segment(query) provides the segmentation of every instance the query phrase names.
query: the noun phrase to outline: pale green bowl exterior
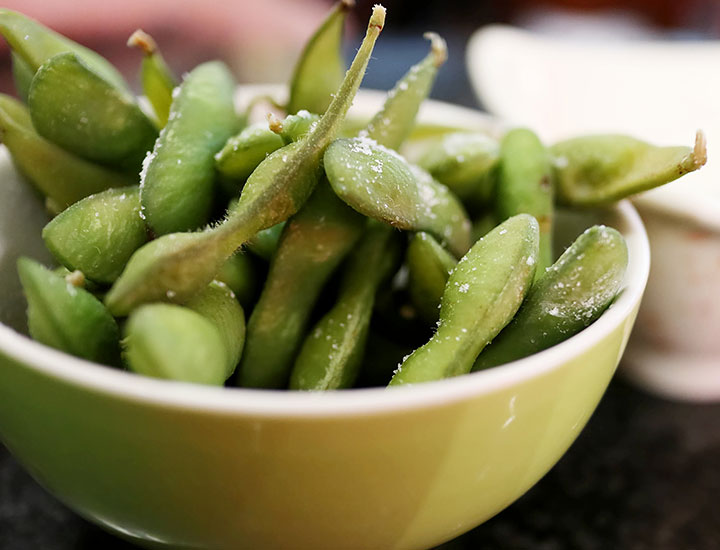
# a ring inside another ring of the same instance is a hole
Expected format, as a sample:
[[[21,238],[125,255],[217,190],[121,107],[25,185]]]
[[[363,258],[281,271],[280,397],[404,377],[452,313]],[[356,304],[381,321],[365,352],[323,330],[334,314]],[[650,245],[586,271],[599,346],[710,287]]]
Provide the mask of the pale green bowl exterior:
[[[631,205],[625,203],[605,214],[627,237],[631,259],[626,289],[614,306],[587,330],[559,346],[513,364],[451,380],[391,390],[378,389],[312,394],[209,388],[149,379],[83,362],[35,343],[0,324],[0,439],[24,467],[55,496],[83,516],[117,534],[148,547],[228,549],[418,549],[431,547],[471,529],[509,505],[542,477],[564,453],[586,423],[603,394],[624,350],[647,278],[648,252],[644,229]],[[38,209],[10,224],[7,218],[20,207],[19,200],[38,205],[20,186],[3,153],[0,165],[3,183],[0,192],[0,272],[3,303],[15,301],[16,281],[7,278],[17,252],[40,253],[39,231],[43,218]],[[22,250],[8,249],[9,242],[22,242]],[[477,114],[465,110],[468,125]]]

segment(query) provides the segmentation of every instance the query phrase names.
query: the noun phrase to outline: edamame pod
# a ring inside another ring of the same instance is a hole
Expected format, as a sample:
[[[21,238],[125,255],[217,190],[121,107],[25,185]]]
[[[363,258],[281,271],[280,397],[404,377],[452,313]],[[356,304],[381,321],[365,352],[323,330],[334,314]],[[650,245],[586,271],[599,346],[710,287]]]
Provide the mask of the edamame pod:
[[[284,144],[288,144],[298,140],[306,135],[314,124],[319,120],[320,116],[305,110],[301,110],[294,114],[288,115],[285,119],[280,120],[270,115],[268,117],[269,125],[269,129],[281,137]]]
[[[233,99],[235,88],[234,79],[225,65],[220,62],[208,62],[200,65],[190,72],[181,85],[171,108],[169,121],[161,132],[152,152],[146,159],[141,176],[141,196],[142,212],[147,224],[158,236],[173,232],[197,229],[208,221],[214,193],[215,172],[214,167],[214,154],[237,128],[238,120],[235,113]]]
[[[43,230],[42,235],[45,244],[57,260],[70,269],[82,271],[90,280],[102,283],[112,283],[120,274],[134,251],[148,241],[145,225],[140,215],[139,187],[133,186],[108,190],[88,197],[76,203],[49,222]]]
[[[75,156],[38,135],[33,127],[29,113],[24,105],[13,98],[0,93],[0,130],[2,134],[2,141],[8,149],[16,167],[54,204],[59,211],[85,197],[112,187],[124,187],[132,184],[135,178],[125,174],[119,173]]]
[[[243,310],[234,294],[226,284],[218,281],[212,281],[203,291],[187,302],[186,307],[202,315],[213,323],[218,330],[227,353],[227,366],[224,376],[224,380],[230,377],[238,364],[242,353],[245,337],[245,319]]]
[[[460,261],[448,280],[442,299],[438,329],[427,343],[413,352],[398,368],[390,383],[393,386],[436,380],[468,373],[479,353],[511,320],[524,300],[533,278],[537,261],[539,232],[537,221],[530,215],[520,214],[505,221],[475,244]]]
[[[38,134],[67,150],[87,159],[133,170],[139,166],[147,150],[151,149],[158,132],[129,93],[116,87],[93,71],[73,53],[61,53],[47,60],[37,71],[32,81],[28,96],[28,104],[33,124]]]
[[[19,258],[18,263],[18,272],[28,304],[28,326],[31,337],[37,341],[65,352],[88,360],[109,365],[117,364],[119,356],[119,330],[116,322],[101,302],[86,290],[75,285],[29,258]]]
[[[187,300],[212,279],[228,257],[257,232],[286,220],[300,209],[312,192],[322,172],[321,161],[325,150],[337,133],[359,87],[376,40],[384,26],[385,10],[382,6],[375,6],[362,44],[340,88],[325,113],[305,138],[273,153],[262,162],[247,181],[237,206],[221,225],[200,233],[166,235],[149,243],[137,251],[106,297],[106,302],[110,310],[117,315],[125,315],[134,307],[142,303],[160,300],[181,302]]]
[[[159,128],[164,127],[168,121],[172,100],[173,91],[177,84],[177,80],[168,66],[158,48],[156,43],[150,35],[139,29],[128,38],[128,46],[140,48],[144,54],[140,71],[141,82],[143,93],[152,106]]]
[[[469,208],[476,208],[490,203],[493,195],[496,180],[495,171],[500,153],[500,147],[497,141],[485,134],[466,132],[454,132],[443,136],[436,144],[428,148],[418,160],[418,164],[429,172],[432,176],[452,190]]]
[[[144,305],[132,313],[125,326],[123,344],[123,356],[130,370],[142,375],[170,380],[220,386],[224,384],[229,362],[228,353],[222,336],[214,323],[202,315],[188,308],[178,305],[157,303]]]
[[[34,76],[34,72],[26,62],[16,53],[12,50],[11,55],[12,69],[13,79],[18,96],[23,102],[27,101],[28,94],[32,79]]]
[[[354,6],[354,0],[342,0],[337,2],[330,13],[310,39],[301,54],[290,82],[290,95],[286,112],[295,113],[302,109],[315,113],[323,114],[331,102],[332,96],[341,84],[346,65],[342,56],[342,41],[343,29],[347,12]]]
[[[257,166],[271,153],[282,147],[284,143],[281,137],[269,129],[267,122],[260,122],[246,127],[235,136],[230,138],[220,151],[215,156],[215,166],[219,174],[226,179],[244,183]]]
[[[496,190],[496,207],[498,219],[502,221],[517,214],[526,213],[534,216],[538,222],[540,230],[540,250],[536,276],[540,277],[553,262],[552,242],[554,210],[554,190],[551,158],[549,152],[536,135],[530,129],[518,128],[508,131],[501,143],[498,180]]]
[[[443,65],[447,58],[447,47],[445,41],[435,33],[426,33],[424,37],[431,41],[431,49],[429,54],[419,63],[415,65],[400,79],[389,93],[383,107],[360,133],[360,137],[367,137],[388,148],[397,150],[412,131],[419,107],[429,94],[436,77],[438,69]]]
[[[614,229],[603,226],[593,226],[580,235],[576,240],[532,287],[524,303],[513,320],[478,357],[473,367],[474,371],[500,365],[544,350],[569,338],[594,322],[616,297],[621,288],[628,260],[627,248],[623,237]]]
[[[408,270],[408,288],[411,300],[419,314],[423,319],[429,322],[435,322],[439,315],[439,306],[450,274],[457,264],[457,260],[438,243],[430,234],[423,232],[418,232],[411,239],[406,254],[406,263]]]
[[[331,390],[351,387],[356,379],[363,356],[377,288],[395,266],[399,250],[398,236],[387,226],[375,223],[370,226],[348,259],[343,272],[343,278],[338,299],[333,307],[309,333],[295,362],[290,381],[290,388],[301,390]]]
[[[448,246],[453,253],[460,256],[468,250],[470,243],[470,222],[464,209],[455,196],[444,186],[435,181],[427,172],[410,164],[396,152],[383,146],[368,138],[338,139],[328,147],[324,159],[325,170],[329,181],[337,195],[352,208],[365,215],[387,223],[399,229],[429,232]]]
[[[123,90],[128,89],[124,79],[111,63],[95,52],[53,31],[36,21],[16,12],[5,9],[0,9],[0,33],[5,38],[15,54],[24,62],[33,74],[48,60],[55,55],[66,52],[74,53],[93,71],[117,88]]]
[[[628,136],[620,135],[598,135],[579,137],[560,142],[550,147],[554,159],[558,201],[566,205],[587,206],[606,204],[667,183],[698,169],[705,164],[707,157],[705,139],[703,132],[698,131],[694,147],[658,147]]]
[[[239,385],[249,387],[286,388],[295,355],[306,329],[308,317],[324,284],[361,235],[365,220],[340,201],[327,184],[320,184],[303,209],[286,223],[277,252],[273,257],[264,288],[248,322],[246,347],[238,374]]]

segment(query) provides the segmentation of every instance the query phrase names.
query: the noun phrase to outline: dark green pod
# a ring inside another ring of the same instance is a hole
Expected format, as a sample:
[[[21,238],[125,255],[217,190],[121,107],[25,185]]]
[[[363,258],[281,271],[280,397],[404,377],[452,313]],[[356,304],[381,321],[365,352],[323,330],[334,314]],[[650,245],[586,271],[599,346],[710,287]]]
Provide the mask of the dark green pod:
[[[628,136],[620,135],[598,135],[579,137],[560,142],[552,146],[551,151],[554,157],[558,202],[573,206],[587,206],[607,204],[672,181],[703,166],[707,159],[705,136],[698,131],[694,148],[680,146],[674,147],[658,147]]]
[[[143,94],[150,103],[153,109],[158,127],[163,128],[168,120],[173,97],[173,90],[178,84],[177,80],[168,66],[152,37],[138,28],[128,39],[128,46],[140,48],[144,54],[140,71],[140,76]]]
[[[289,87],[291,91],[286,111],[292,114],[304,109],[314,113],[323,114],[331,102],[332,97],[342,82],[345,70],[345,64],[342,54],[342,37],[344,24],[347,12],[354,6],[354,0],[342,0],[337,2],[325,20],[312,36],[303,50],[297,63]]]
[[[438,243],[430,234],[423,232],[417,232],[411,240],[406,253],[406,263],[408,270],[408,288],[411,300],[419,314],[423,319],[429,322],[435,322],[439,316],[439,307],[446,284],[450,274],[457,264],[457,260]]]
[[[28,326],[31,337],[39,342],[84,359],[110,365],[117,364],[119,355],[119,330],[117,324],[102,303],[89,292],[72,284],[35,261],[27,258],[19,258],[18,263],[18,271],[28,304]]]
[[[146,221],[156,234],[161,235],[173,232],[197,229],[208,221],[213,199],[215,178],[214,155],[234,132],[239,124],[234,108],[235,81],[228,69],[222,62],[210,62],[199,65],[189,73],[181,85],[172,106],[168,123],[162,130],[151,155],[147,157],[141,176],[141,195],[142,211]]]
[[[360,236],[364,227],[364,219],[340,201],[327,184],[321,184],[301,211],[287,222],[278,249],[272,260],[263,291],[249,319],[246,346],[238,375],[239,385],[249,387],[286,388],[295,355],[304,335],[310,313],[324,284]]]
[[[393,386],[436,380],[470,372],[479,353],[512,319],[526,296],[533,278],[538,254],[538,225],[534,217],[522,214],[507,220],[476,243],[460,261],[449,278],[442,299],[438,329],[427,343],[413,352],[398,368],[389,385]]]
[[[222,335],[214,323],[199,313],[183,306],[157,303],[144,305],[132,313],[125,326],[123,344],[123,356],[130,370],[142,375],[170,380],[220,386],[224,384],[229,362],[228,353]]]
[[[140,215],[139,190],[137,186],[113,189],[88,197],[76,203],[57,216],[46,225],[42,233],[43,240],[56,259],[71,270],[80,270],[91,280],[102,283],[112,283],[120,274],[133,252],[148,240],[145,225]]]
[[[535,283],[522,306],[513,320],[477,358],[472,370],[479,370],[495,366],[528,356],[553,346],[569,338],[594,322],[616,297],[621,288],[628,260],[627,248],[623,237],[614,229],[603,226],[593,226],[585,231]]]
[[[95,52],[53,31],[34,20],[14,11],[4,9],[0,9],[0,33],[5,38],[15,54],[20,58],[27,67],[25,71],[33,74],[48,60],[55,55],[66,52],[74,53],[93,71],[117,88],[123,90],[128,89],[124,79],[114,66],[101,56]]]
[[[496,196],[496,204],[497,218],[501,221],[521,213],[526,213],[534,216],[538,222],[540,230],[540,254],[536,273],[536,277],[540,277],[553,261],[552,243],[554,211],[554,189],[551,157],[547,149],[532,131],[522,128],[509,131],[503,138],[501,145]]]
[[[28,95],[28,104],[33,124],[38,134],[78,156],[94,161],[129,169],[139,168],[146,152],[151,149],[157,133],[153,124],[140,109],[132,95],[116,87],[97,74],[73,53],[62,53],[51,58],[40,67],[33,78]]]
[[[2,141],[9,151],[15,165],[55,206],[58,212],[85,197],[112,187],[122,187],[134,184],[136,177],[119,173],[75,156],[38,135],[33,127],[29,112],[23,104],[8,96],[0,93],[0,129],[2,133]]]
[[[362,238],[348,258],[343,271],[343,278],[339,295],[335,305],[315,326],[306,338],[293,367],[290,383],[291,389],[316,391],[349,388],[354,384],[362,361],[377,290],[381,282],[390,274],[390,270],[396,266],[399,249],[398,237],[393,230],[385,225],[375,223],[370,225]]]

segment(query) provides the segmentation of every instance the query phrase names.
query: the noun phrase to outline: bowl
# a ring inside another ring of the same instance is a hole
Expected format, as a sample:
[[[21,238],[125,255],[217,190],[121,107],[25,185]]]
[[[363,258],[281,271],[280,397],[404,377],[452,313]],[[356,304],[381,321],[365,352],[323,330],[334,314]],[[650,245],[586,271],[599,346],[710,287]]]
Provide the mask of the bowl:
[[[698,127],[707,134],[709,157],[707,166],[677,181],[633,198],[647,228],[652,252],[651,274],[637,324],[620,372],[637,385],[653,393],[678,400],[701,401],[720,401],[720,279],[717,275],[720,264],[720,163],[714,159],[720,136],[720,75],[708,70],[720,56],[720,41],[607,40],[569,39],[525,31],[502,25],[491,25],[474,33],[467,50],[468,71],[478,97],[490,112],[512,124],[529,125],[549,143],[583,133],[628,133],[657,144],[690,144]]]
[[[41,485],[83,517],[128,540],[148,548],[223,549],[368,549],[417,549],[431,547],[471,529],[509,505],[538,481],[561,457],[589,419],[609,383],[627,342],[646,282],[649,265],[648,244],[641,220],[628,201],[610,209],[563,216],[558,226],[567,243],[589,223],[601,220],[619,229],[627,239],[630,259],[623,293],[591,327],[551,349],[504,366],[448,380],[389,390],[382,388],[310,393],[215,388],[151,379],[89,363],[41,345],[14,330],[22,327],[23,307],[15,274],[15,256],[26,253],[47,260],[39,235],[45,219],[40,200],[19,180],[3,151],[0,162],[3,185],[0,191],[0,287],[3,291],[0,332],[0,440]],[[430,101],[422,111],[423,121],[490,129],[497,125],[478,112]],[[360,117],[370,115],[382,103],[382,93],[363,91],[353,110]],[[240,98],[260,89],[243,87]]]

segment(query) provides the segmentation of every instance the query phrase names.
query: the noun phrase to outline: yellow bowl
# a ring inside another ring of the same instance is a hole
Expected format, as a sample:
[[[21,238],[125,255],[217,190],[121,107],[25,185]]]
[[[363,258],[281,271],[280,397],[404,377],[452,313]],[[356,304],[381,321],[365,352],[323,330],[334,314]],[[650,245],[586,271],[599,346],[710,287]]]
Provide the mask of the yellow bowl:
[[[8,326],[0,325],[0,440],[43,486],[82,516],[127,539],[148,547],[234,549],[360,549],[427,548],[454,537],[490,518],[524,493],[556,463],[584,426],[602,396],[624,350],[648,276],[649,256],[645,231],[634,208],[625,201],[613,209],[563,217],[558,228],[567,241],[597,219],[618,228],[627,239],[630,260],[625,290],[609,310],[588,329],[549,350],[504,366],[448,380],[406,388],[354,390],[317,394],[214,388],[156,380],[98,366],[35,343]],[[0,159],[3,186],[0,192],[0,320],[18,328],[23,307],[14,271],[17,254],[41,254],[40,230],[45,219],[39,202],[18,179],[4,153]],[[471,127],[494,126],[478,112],[429,101],[422,114],[426,121]],[[372,113],[382,99],[377,93],[365,92],[358,98],[355,115]]]

